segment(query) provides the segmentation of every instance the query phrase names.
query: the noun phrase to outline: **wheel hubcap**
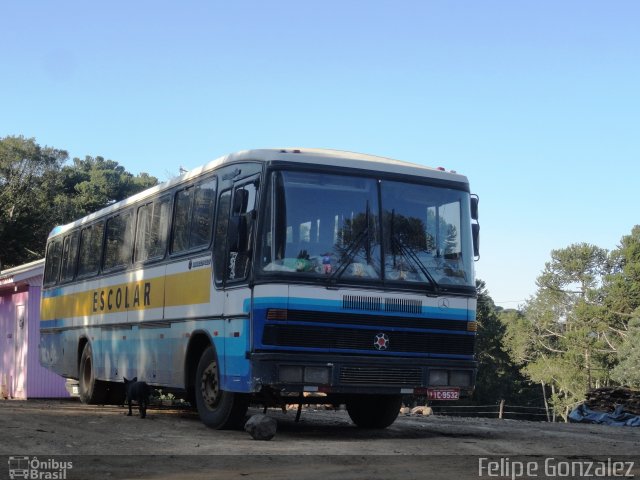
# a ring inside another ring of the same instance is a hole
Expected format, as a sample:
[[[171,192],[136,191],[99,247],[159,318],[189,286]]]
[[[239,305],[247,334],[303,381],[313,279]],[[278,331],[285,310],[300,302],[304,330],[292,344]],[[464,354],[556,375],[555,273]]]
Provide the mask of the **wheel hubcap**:
[[[220,393],[218,377],[217,364],[213,362],[202,372],[201,387],[202,397],[206,406],[210,409],[213,409],[219,401],[220,397]]]

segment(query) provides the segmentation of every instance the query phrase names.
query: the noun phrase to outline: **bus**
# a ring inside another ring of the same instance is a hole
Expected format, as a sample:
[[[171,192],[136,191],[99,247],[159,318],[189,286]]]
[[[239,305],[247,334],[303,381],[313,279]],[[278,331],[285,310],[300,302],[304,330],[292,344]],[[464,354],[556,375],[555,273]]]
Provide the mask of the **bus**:
[[[478,197],[470,194],[467,178],[455,172],[363,154],[317,149],[267,149],[236,152],[66,225],[54,228],[48,237],[41,303],[40,364],[69,379],[77,379],[81,401],[97,405],[122,400],[123,377],[145,381],[153,387],[182,392],[207,426],[218,429],[241,426],[250,405],[279,406],[316,402],[345,407],[352,421],[361,428],[386,428],[396,420],[403,396],[416,395],[435,400],[452,400],[471,395],[475,381],[476,293],[473,262],[479,258]]]

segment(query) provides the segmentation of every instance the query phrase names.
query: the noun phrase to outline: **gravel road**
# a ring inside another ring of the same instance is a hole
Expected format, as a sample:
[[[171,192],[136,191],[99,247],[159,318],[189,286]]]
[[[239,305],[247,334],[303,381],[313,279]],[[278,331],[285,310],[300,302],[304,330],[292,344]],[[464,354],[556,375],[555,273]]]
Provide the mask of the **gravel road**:
[[[605,461],[609,458],[634,462],[633,473],[640,478],[640,428],[573,424],[552,424],[539,422],[435,416],[400,416],[392,426],[384,430],[362,430],[353,426],[345,412],[309,408],[303,411],[300,422],[295,423],[295,411],[282,412],[274,409],[268,412],[278,421],[278,432],[272,441],[255,441],[244,431],[215,431],[202,426],[196,414],[183,410],[150,408],[146,419],[127,417],[125,408],[114,406],[86,406],[76,401],[0,400],[0,455],[7,457],[24,457],[73,462],[73,468],[66,471],[66,478],[257,478],[261,479],[330,478],[477,478],[488,471],[479,470],[480,458],[488,458],[509,463],[514,461],[567,462]],[[502,471],[504,478],[512,478],[513,472]],[[0,465],[0,478],[8,472]],[[262,412],[252,409],[249,414]]]

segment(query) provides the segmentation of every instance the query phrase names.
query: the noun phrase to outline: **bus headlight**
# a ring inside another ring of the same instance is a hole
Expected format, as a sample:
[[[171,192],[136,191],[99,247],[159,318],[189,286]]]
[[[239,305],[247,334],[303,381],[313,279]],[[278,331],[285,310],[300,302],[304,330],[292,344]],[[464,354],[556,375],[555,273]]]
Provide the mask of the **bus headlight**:
[[[303,379],[303,366],[279,366],[279,381],[283,383],[302,383]]]
[[[471,385],[471,372],[467,371],[450,371],[450,385],[453,386],[463,387],[467,387]]]
[[[325,367],[306,367],[304,370],[304,384],[329,384],[329,368]]]
[[[446,386],[449,384],[448,379],[448,371],[444,370],[430,370],[429,377],[429,386]]]
[[[282,383],[311,384],[330,384],[330,367],[307,367],[291,365],[281,365],[279,368],[279,381]]]

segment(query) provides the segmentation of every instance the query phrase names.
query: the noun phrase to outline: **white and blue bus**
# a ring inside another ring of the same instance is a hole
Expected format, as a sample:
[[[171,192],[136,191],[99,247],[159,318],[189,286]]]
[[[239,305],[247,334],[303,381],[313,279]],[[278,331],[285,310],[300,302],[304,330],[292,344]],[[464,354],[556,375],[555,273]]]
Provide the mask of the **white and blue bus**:
[[[368,155],[326,150],[268,149],[245,151],[224,156],[202,167],[52,231],[48,238],[41,308],[40,363],[66,378],[77,379],[82,402],[105,403],[121,398],[123,378],[137,377],[155,387],[184,392],[197,408],[203,422],[214,429],[240,426],[250,404],[270,406],[311,402],[304,392],[314,392],[327,404],[344,405],[356,426],[384,429],[397,418],[403,395],[423,395],[436,400],[454,400],[472,393],[475,380],[476,295],[473,259],[478,257],[477,197],[470,194],[467,178],[456,173]]]

